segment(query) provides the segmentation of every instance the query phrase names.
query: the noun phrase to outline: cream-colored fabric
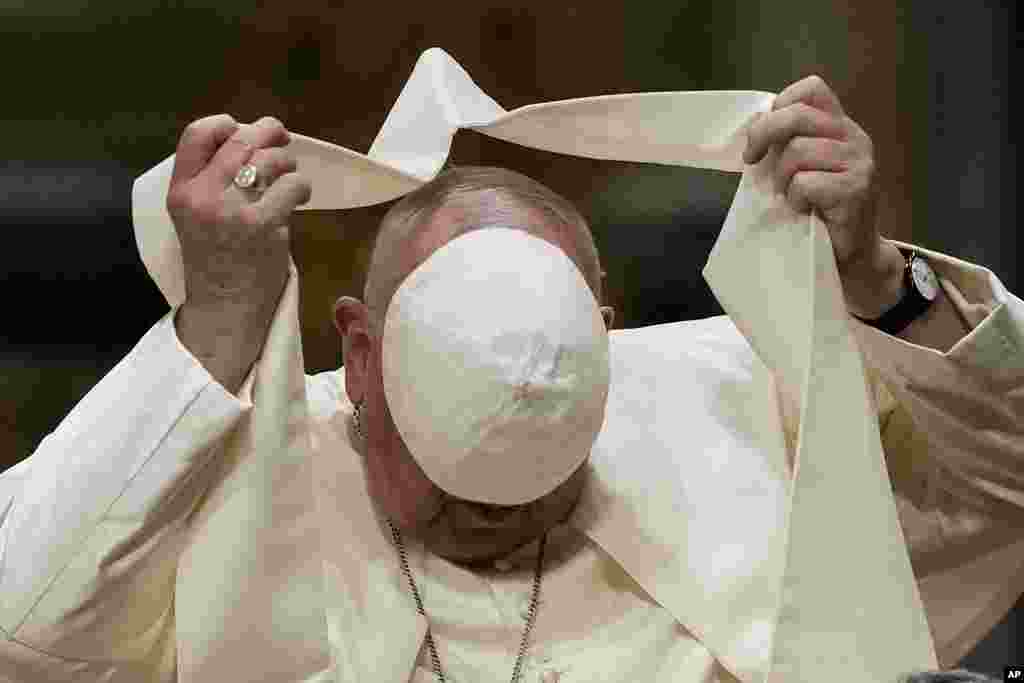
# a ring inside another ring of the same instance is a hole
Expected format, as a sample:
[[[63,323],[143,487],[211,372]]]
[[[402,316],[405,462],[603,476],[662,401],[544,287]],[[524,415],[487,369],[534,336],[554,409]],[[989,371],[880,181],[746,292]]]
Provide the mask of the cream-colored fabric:
[[[770,671],[787,680],[885,680],[934,662],[879,448],[875,404],[886,396],[876,385],[870,394],[848,326],[927,447],[929,456],[1002,516],[1019,497],[1023,305],[993,280],[959,288],[971,305],[988,296],[993,310],[950,354],[937,354],[863,329],[844,314],[828,236],[814,218],[794,216],[763,186],[771,158],[746,172],[706,274],[733,321],[721,319],[616,332],[611,337],[612,379],[606,421],[593,451],[591,480],[573,522],[711,653],[720,665],[745,683],[764,680]],[[298,283],[293,271],[242,402],[223,394],[176,342],[168,319],[75,409],[26,466],[3,478],[3,568],[0,579],[0,672],[27,680],[134,680],[407,681],[425,632],[366,491],[360,461],[347,442],[347,403],[328,409],[315,398],[339,394],[304,379],[297,318]],[[478,127],[518,143],[584,156],[739,167],[744,120],[771,101],[769,94],[665,93],[577,100],[522,108]],[[433,52],[417,67],[433,85],[390,114],[388,132],[410,128],[399,112],[438,116],[440,136],[416,138],[431,147],[408,156],[426,175],[401,175],[384,134],[375,144],[384,163],[304,138],[297,143],[315,177],[348,181],[320,194],[347,202],[410,190],[438,167],[455,128],[474,123],[459,116],[491,105],[469,80],[444,67],[444,53]],[[157,273],[172,272],[160,184],[170,167],[166,162],[136,185],[150,196],[134,203],[142,256],[171,302],[175,293]],[[788,452],[784,416],[799,416],[792,426],[797,453]],[[947,279],[972,268],[948,263]],[[439,106],[414,106],[433,93]],[[887,424],[899,424],[900,412],[891,408]],[[800,468],[791,482],[789,458]]]
[[[188,534],[185,521],[206,481],[202,477],[214,461],[219,441],[252,405],[227,393],[177,341],[172,324],[173,311],[148,332],[131,352],[92,389],[29,458],[0,477],[0,629],[6,638],[0,642],[0,682],[170,680],[160,674],[174,664],[173,602],[177,563]]]
[[[539,608],[521,673],[524,683],[551,681],[584,681],[733,683],[737,680],[718,664],[710,652],[663,609],[598,545],[567,523],[549,533]],[[414,541],[409,544],[410,563],[431,622],[440,659],[447,678],[457,681],[500,681],[510,677],[528,615],[538,542],[533,543],[493,569],[472,572],[423,551]],[[413,683],[436,683],[428,647],[421,650]]]
[[[1024,306],[989,270],[934,251],[918,248],[933,264],[945,292],[972,330],[947,353],[922,348],[858,323],[855,331],[876,383],[889,469],[912,561],[941,664],[950,668],[972,649],[1007,613],[1024,592],[1024,337]]]
[[[684,605],[690,612],[691,628],[743,678],[758,679],[770,672],[792,681],[836,677],[836,661],[850,680],[886,680],[911,669],[932,667],[936,660],[890,492],[861,356],[851,333],[829,235],[815,215],[799,215],[774,188],[775,154],[746,170],[740,160],[751,115],[769,108],[773,95],[761,92],[656,93],[600,97],[538,104],[506,112],[445,52],[433,48],[422,55],[367,156],[298,135],[291,145],[314,185],[312,208],[342,208],[385,201],[426,181],[442,167],[457,129],[468,128],[526,146],[582,156],[744,171],[725,223],[703,273],[717,297],[799,414],[793,488],[764,486],[746,504],[772,531],[746,550],[749,562],[726,568],[716,583],[734,593],[732,600],[710,599],[696,577],[718,567],[705,554],[699,566],[646,562],[634,570],[661,588],[659,598],[679,618]],[[296,386],[302,363],[293,348],[299,330],[295,303],[285,296],[265,350],[270,363],[256,380],[275,388],[267,408],[253,422],[253,436],[236,445],[268,453],[268,461],[252,465],[268,483],[290,466],[267,445],[296,447],[302,436],[288,431],[305,402],[286,388]],[[136,233],[144,262],[172,306],[183,296],[183,270],[165,200],[173,158],[139,177],[133,193]],[[691,548],[708,544],[707,521],[729,516],[725,497],[707,495],[717,487],[702,481],[691,523],[672,532],[695,535],[682,541]],[[678,506],[677,491],[665,487],[640,514],[663,516]],[[757,468],[776,469],[785,458],[781,441],[751,457]],[[835,591],[830,577],[847,571],[859,578],[862,591]],[[270,514],[247,527],[255,544],[269,542]],[[654,463],[641,477],[646,481],[665,481],[667,460]],[[837,534],[845,540],[825,554],[820,551]],[[594,533],[599,539],[609,533],[596,518]],[[856,519],[841,512],[857,505],[863,509]],[[749,535],[736,528],[736,539],[749,544]],[[687,578],[670,580],[669,567]],[[272,497],[260,510],[271,510]]]
[[[367,497],[359,455],[349,446],[351,405],[343,393],[343,369],[305,380],[313,437],[303,466],[312,477],[320,537],[319,564],[283,566],[292,590],[250,595],[235,608],[250,624],[224,617],[234,575],[230,557],[245,550],[232,524],[254,490],[244,464],[226,458],[217,446],[245,427],[260,392],[253,375],[239,399],[224,392],[176,340],[169,313],[87,396],[28,460],[0,475],[0,596],[5,607],[0,644],[0,678],[20,683],[255,680],[312,682],[408,681],[425,634],[386,532]],[[726,582],[756,554],[770,520],[759,520],[747,503],[788,476],[787,466],[766,473],[752,456],[780,441],[781,406],[755,354],[729,320],[721,318],[612,332],[613,385],[601,448],[618,455],[597,459],[573,526],[644,589],[679,626],[678,653],[687,650],[695,608],[670,611],[658,593],[671,594],[671,583],[695,579],[707,592],[708,600],[744,597]],[[986,270],[929,252],[942,278],[988,316],[948,355],[877,333],[869,364],[885,442],[905,533],[944,667],[976,642],[1024,590],[1019,508],[1005,508],[993,497],[982,522],[929,473],[947,467],[964,445],[985,436],[974,457],[1022,473],[1019,408],[1013,395],[982,393],[969,384],[1022,363],[1021,352],[998,349],[1022,338],[1021,303]],[[667,459],[679,469],[663,486],[677,488],[680,505],[655,528],[645,528],[636,514],[648,501],[644,483],[620,478],[638,458]],[[698,637],[679,680],[728,680],[729,657]],[[733,513],[726,521],[693,518],[703,480],[722,487]],[[247,639],[270,601],[277,607],[263,648],[220,660],[214,654]],[[919,401],[897,402],[887,387],[903,382],[915,396],[946,396],[938,411],[922,410]],[[956,377],[936,377],[922,358],[948,358]],[[678,571],[701,554],[712,560],[703,574]],[[984,493],[992,488],[977,474],[962,480],[963,489]],[[981,399],[1001,408],[989,417],[971,409]],[[707,526],[705,535],[672,533],[688,525]],[[545,610],[558,612],[557,593],[546,592]],[[643,571],[665,562],[663,582]],[[90,513],[99,521],[79,527],[75,521]],[[166,572],[174,578],[169,584],[152,581]],[[288,665],[290,674],[260,674]],[[925,437],[944,426],[941,441]],[[285,541],[299,527],[284,526]],[[203,596],[184,597],[205,586]]]

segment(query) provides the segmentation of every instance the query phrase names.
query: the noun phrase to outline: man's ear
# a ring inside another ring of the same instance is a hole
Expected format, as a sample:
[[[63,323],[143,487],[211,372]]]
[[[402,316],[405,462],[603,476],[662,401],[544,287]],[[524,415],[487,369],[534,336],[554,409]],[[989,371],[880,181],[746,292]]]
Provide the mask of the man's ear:
[[[601,306],[600,308],[601,314],[605,321],[606,329],[612,329],[615,319],[615,311],[613,307],[609,306]]]
[[[352,401],[358,401],[366,395],[369,385],[370,360],[373,348],[369,319],[369,311],[366,305],[354,297],[343,296],[336,300],[333,310],[333,323],[342,341],[343,355],[342,359],[345,369],[346,391]]]

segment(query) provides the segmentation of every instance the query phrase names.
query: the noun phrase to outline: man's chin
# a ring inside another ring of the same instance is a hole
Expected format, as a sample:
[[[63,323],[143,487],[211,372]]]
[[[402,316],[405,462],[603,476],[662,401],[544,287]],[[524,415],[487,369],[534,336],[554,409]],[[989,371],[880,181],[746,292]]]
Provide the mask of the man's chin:
[[[451,551],[450,549],[440,548],[436,550],[431,549],[432,552],[450,562],[472,569],[480,569],[489,568],[496,562],[511,555],[525,544],[520,544],[506,549],[483,551],[477,553],[462,551]]]
[[[426,549],[430,552],[454,563],[474,567],[491,564],[512,554],[535,539],[527,537],[522,533],[511,534],[506,531],[498,532],[486,529],[463,532],[456,535],[447,530],[440,530],[433,528],[420,535],[420,539]]]

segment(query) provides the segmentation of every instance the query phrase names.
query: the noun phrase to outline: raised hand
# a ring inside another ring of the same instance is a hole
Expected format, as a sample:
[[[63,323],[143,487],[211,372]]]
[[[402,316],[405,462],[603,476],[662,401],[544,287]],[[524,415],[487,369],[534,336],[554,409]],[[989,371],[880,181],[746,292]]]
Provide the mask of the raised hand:
[[[235,392],[258,353],[287,279],[290,254],[287,222],[292,212],[311,197],[311,182],[297,171],[295,158],[285,149],[290,137],[281,122],[267,116],[250,125],[240,124],[226,114],[199,119],[186,128],[180,139],[166,204],[180,240],[185,271],[186,299],[175,320],[182,343],[202,362],[216,379]],[[257,182],[248,187],[236,182],[240,170],[248,165]]]
[[[186,128],[180,139],[167,202],[182,247],[188,301],[197,305],[222,301],[262,303],[265,298],[277,298],[287,276],[289,254],[287,221],[293,210],[311,197],[310,182],[297,172],[295,159],[284,147],[289,142],[289,134],[278,120],[266,117],[250,125],[242,125],[223,114],[197,120]],[[241,188],[233,182],[240,169],[247,164],[254,168],[259,182],[251,188]]]
[[[784,195],[796,210],[803,212],[817,211],[828,228],[845,293],[852,312],[868,317],[880,314],[880,310],[899,297],[903,259],[898,250],[880,236],[877,224],[878,197],[872,141],[866,132],[847,115],[832,89],[819,76],[810,76],[787,87],[775,99],[772,111],[762,115],[751,124],[744,162],[759,163],[771,150],[775,150],[774,178],[778,192]]]

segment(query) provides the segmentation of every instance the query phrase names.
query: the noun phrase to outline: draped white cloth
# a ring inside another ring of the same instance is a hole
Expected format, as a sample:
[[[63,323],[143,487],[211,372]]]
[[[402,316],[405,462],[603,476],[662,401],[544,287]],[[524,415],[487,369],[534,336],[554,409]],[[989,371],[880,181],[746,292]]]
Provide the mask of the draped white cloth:
[[[746,126],[754,113],[771,108],[770,92],[676,92],[614,95],[531,105],[507,112],[473,83],[467,73],[441,49],[423,54],[367,155],[297,134],[291,145],[301,167],[313,179],[313,201],[305,209],[341,209],[392,200],[434,177],[446,158],[457,129],[470,129],[535,149],[599,158],[730,170],[743,175],[725,224],[703,273],[732,321],[773,376],[785,400],[798,408],[799,426],[793,484],[776,484],[786,467],[781,430],[767,456],[723,456],[694,462],[666,450],[667,458],[629,461],[613,457],[634,407],[621,395],[614,408],[617,428],[610,429],[592,460],[607,498],[646,502],[628,509],[637,519],[605,514],[597,504],[580,512],[601,546],[622,548],[622,529],[645,529],[650,537],[638,542],[634,557],[616,555],[622,566],[742,681],[889,681],[911,670],[935,668],[935,653],[913,578],[880,444],[876,409],[868,390],[864,365],[848,319],[827,230],[815,216],[796,214],[771,187],[772,156],[745,168],[741,161]],[[407,595],[395,586],[393,549],[381,537],[359,549],[359,565],[345,564],[343,544],[327,557],[321,520],[332,519],[331,537],[372,526],[365,513],[344,509],[363,500],[336,458],[312,464],[307,456],[333,438],[310,426],[298,322],[298,291],[294,275],[283,295],[251,382],[252,410],[223,443],[218,467],[233,467],[231,491],[195,499],[194,531],[177,567],[174,625],[180,638],[188,638],[188,659],[176,662],[181,675],[191,669],[256,680],[250,670],[258,660],[261,680],[327,680],[299,673],[323,669],[323,652],[319,643],[297,640],[286,656],[254,658],[254,652],[280,652],[275,626],[300,618],[288,606],[314,604],[308,583],[295,578],[323,575],[322,602],[333,655],[341,669],[381,674],[377,680],[401,680],[402,663],[410,661],[421,644],[424,625],[408,615],[397,620],[384,643],[372,627],[384,614],[407,615]],[[144,263],[172,307],[185,299],[181,257],[172,223],[164,208],[173,159],[169,158],[137,180],[133,196],[135,231]],[[60,639],[43,628],[49,578],[24,576],[24,588],[5,594],[0,613],[3,628],[19,628],[42,649]],[[671,420],[669,415],[635,415],[638,424],[651,419],[645,445],[661,448],[654,419]],[[637,347],[628,353],[666,361],[677,351]],[[737,453],[745,448],[738,432],[729,443]],[[139,545],[112,549],[123,557]],[[663,548],[686,548],[692,552],[665,554]],[[619,348],[629,349],[631,336],[620,337]],[[185,448],[172,440],[159,448]]]
[[[817,653],[849,652],[849,679],[888,680],[894,672],[934,664],[934,655],[891,496],[875,415],[868,397],[862,360],[851,334],[829,235],[815,215],[798,215],[771,186],[772,156],[747,169],[741,161],[746,125],[754,113],[770,109],[772,94],[760,92],[678,92],[614,95],[535,104],[507,112],[474,83],[466,72],[444,51],[432,48],[422,55],[367,155],[297,134],[291,146],[301,169],[313,179],[312,209],[338,209],[375,204],[398,197],[433,177],[442,168],[456,130],[469,129],[524,146],[586,157],[689,166],[744,173],[724,227],[703,273],[727,313],[800,408],[800,428],[772,671],[785,681],[817,680],[836,677],[836,662]],[[136,231],[144,262],[172,306],[184,298],[183,274],[164,200],[173,159],[169,159],[138,180],[134,195]],[[862,591],[835,591],[835,576],[858,576]],[[708,614],[708,627],[728,617]]]

